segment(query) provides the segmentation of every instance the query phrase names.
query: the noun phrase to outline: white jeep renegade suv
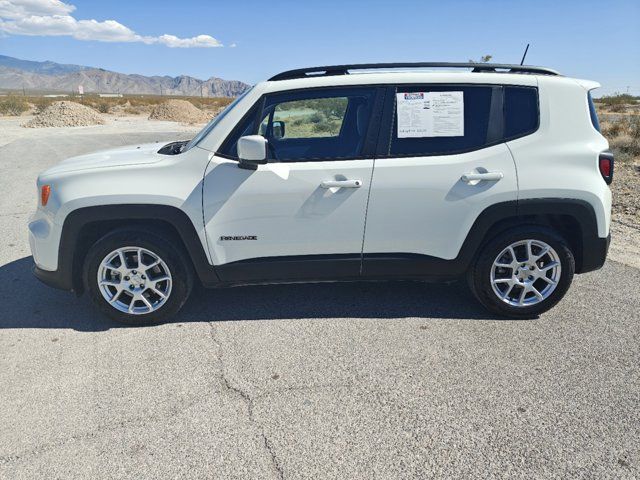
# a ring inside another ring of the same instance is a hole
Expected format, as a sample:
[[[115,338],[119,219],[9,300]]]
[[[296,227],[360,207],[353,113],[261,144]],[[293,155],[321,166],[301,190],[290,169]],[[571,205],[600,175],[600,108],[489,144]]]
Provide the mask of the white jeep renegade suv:
[[[39,205],[29,225],[35,275],[47,284],[79,294],[86,290],[101,310],[117,320],[132,323],[155,323],[177,313],[186,301],[195,282],[210,287],[257,283],[400,279],[449,281],[466,276],[474,294],[488,310],[510,317],[531,317],[549,309],[565,295],[574,275],[602,267],[608,250],[613,160],[600,130],[589,92],[599,84],[568,78],[546,68],[513,65],[420,63],[328,66],[284,72],[248,90],[190,141],[120,148],[69,159],[38,176]]]

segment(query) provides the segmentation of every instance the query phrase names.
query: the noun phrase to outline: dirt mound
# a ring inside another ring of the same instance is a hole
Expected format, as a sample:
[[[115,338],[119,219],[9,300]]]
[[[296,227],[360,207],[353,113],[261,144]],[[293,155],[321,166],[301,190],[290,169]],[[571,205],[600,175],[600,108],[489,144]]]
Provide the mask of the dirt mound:
[[[31,120],[22,126],[31,128],[50,127],[70,127],[99,125],[104,124],[103,118],[94,110],[86,106],[74,102],[66,101],[54,102]]]
[[[185,100],[171,99],[156,106],[151,113],[149,119],[172,121],[186,123],[204,123],[209,121],[212,115],[206,113]]]

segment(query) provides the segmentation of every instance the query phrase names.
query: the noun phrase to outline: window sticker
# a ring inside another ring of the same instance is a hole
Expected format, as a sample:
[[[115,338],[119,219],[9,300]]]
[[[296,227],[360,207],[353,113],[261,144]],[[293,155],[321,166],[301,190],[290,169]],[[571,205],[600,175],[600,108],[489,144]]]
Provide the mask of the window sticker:
[[[462,91],[451,91],[449,92],[413,92],[397,93],[397,138],[446,137],[464,136],[464,103]]]

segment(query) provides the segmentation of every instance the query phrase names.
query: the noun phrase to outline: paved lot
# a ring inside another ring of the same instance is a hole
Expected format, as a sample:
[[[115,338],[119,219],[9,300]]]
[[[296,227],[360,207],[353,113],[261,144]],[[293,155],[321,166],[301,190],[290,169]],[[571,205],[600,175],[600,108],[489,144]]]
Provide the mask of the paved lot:
[[[464,287],[399,283],[246,287],[197,293],[174,323],[148,328],[122,328],[100,317],[86,299],[49,289],[32,278],[26,233],[27,214],[34,206],[36,172],[69,155],[112,145],[173,138],[171,133],[130,134],[75,130],[13,140],[0,148],[0,478],[368,478],[493,477],[516,478],[638,478],[640,466],[640,270],[610,260],[602,271],[578,277],[566,299],[553,311],[534,321],[506,321],[493,318],[478,307]]]

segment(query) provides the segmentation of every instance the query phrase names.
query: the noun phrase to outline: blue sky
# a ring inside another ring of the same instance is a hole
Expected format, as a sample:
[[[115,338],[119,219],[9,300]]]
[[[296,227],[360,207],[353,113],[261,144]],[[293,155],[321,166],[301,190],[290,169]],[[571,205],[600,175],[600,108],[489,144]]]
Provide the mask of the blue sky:
[[[72,16],[71,22],[83,20],[116,20],[116,36],[101,23],[73,24],[78,29],[75,38],[53,29],[58,35],[39,36],[33,26],[13,26],[6,23],[22,21],[14,11],[10,19],[0,9],[0,53],[16,57],[95,66],[126,73],[173,75],[186,74],[201,78],[215,76],[254,83],[285,69],[325,64],[398,61],[463,61],[492,53],[495,62],[518,63],[527,42],[532,43],[526,63],[553,67],[568,75],[600,81],[605,88],[602,92],[627,91],[640,95],[640,0],[586,1],[423,1],[254,1],[228,2],[183,0],[179,1],[121,0],[97,1],[73,0],[30,0],[29,4],[42,3],[43,11],[20,11],[22,15],[54,13]],[[170,48],[180,42],[192,44],[190,48]],[[128,41],[98,41],[94,38],[109,39],[122,38]],[[17,9],[25,1],[13,0]],[[210,36],[196,41],[198,35]],[[162,39],[165,34],[175,37]]]

